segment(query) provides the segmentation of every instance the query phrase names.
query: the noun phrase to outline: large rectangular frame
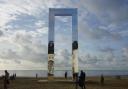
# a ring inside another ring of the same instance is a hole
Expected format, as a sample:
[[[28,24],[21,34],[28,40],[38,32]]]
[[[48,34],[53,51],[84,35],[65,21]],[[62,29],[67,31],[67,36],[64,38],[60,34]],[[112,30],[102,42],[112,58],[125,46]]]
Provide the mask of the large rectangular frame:
[[[77,73],[78,73],[78,29],[77,31],[78,27],[78,23],[77,12],[77,8],[50,8],[49,11],[49,33],[48,37],[49,35],[48,41],[49,39],[48,46],[48,79],[53,79],[54,73],[54,32],[55,20],[55,16],[72,16],[72,71],[73,75]]]

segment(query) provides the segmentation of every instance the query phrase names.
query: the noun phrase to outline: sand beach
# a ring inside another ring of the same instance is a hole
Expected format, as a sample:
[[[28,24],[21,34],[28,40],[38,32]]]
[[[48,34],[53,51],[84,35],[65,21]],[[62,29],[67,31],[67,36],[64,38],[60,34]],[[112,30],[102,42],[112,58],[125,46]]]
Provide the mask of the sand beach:
[[[55,81],[50,82],[46,80],[48,79],[46,78],[39,78],[35,79],[37,78],[19,77],[17,78],[16,79],[16,80],[11,81],[10,79],[10,84],[8,89],[75,89],[75,83],[71,81],[71,78],[69,78],[66,80],[63,78],[55,78]],[[103,85],[100,84],[100,77],[87,77],[86,82],[86,88],[89,89],[128,89],[128,77],[124,76],[126,77],[121,77],[121,79],[117,79],[116,77],[105,77],[105,84]],[[0,89],[3,89],[3,81],[1,78],[0,83]],[[44,82],[39,82],[39,80],[41,80]],[[77,88],[80,89],[80,87]]]

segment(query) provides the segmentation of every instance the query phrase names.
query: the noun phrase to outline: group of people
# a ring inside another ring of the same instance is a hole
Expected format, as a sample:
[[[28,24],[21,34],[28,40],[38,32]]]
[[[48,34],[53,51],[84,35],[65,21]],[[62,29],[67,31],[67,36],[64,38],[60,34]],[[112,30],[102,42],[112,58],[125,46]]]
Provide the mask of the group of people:
[[[78,75],[79,74],[75,73],[73,75],[73,79],[75,79],[76,83],[77,86],[78,84],[81,88],[82,89],[86,89],[85,85],[85,81],[86,75],[84,71],[82,70],[81,70],[79,78]],[[67,72],[67,70],[64,75],[65,75],[65,79],[67,79],[67,74],[68,76]]]
[[[10,76],[10,80],[15,80],[16,78],[16,73]]]
[[[82,69],[78,78],[78,73],[76,76],[76,84],[78,84],[81,88],[82,89],[86,89],[85,83],[86,85],[85,81],[86,77],[86,74]],[[16,74],[13,74],[13,75],[9,77],[9,73],[6,69],[5,71],[5,76],[3,76],[4,80],[4,89],[8,89],[8,86],[10,83],[9,79],[14,80],[15,80],[16,76]],[[102,73],[100,80],[101,79],[100,81],[102,86],[104,83],[104,77]],[[68,74],[66,70],[65,75],[65,79],[67,79]],[[36,79],[38,77],[37,73],[36,75]]]
[[[81,88],[82,89],[86,89],[85,83],[86,84],[85,82],[86,78],[86,74],[82,69],[79,76],[77,79],[78,74],[73,74],[73,78],[78,80],[76,80],[76,86],[78,84]],[[100,78],[100,81],[101,85],[104,85],[104,78],[103,73]],[[65,75],[65,79],[67,79],[67,75],[68,75],[66,70]]]
[[[8,87],[10,83],[9,79],[10,80],[15,80],[16,78],[16,74],[14,74],[10,76],[9,72],[7,70],[3,71],[5,72],[5,75],[4,75],[0,78],[4,80],[4,89],[8,89]]]

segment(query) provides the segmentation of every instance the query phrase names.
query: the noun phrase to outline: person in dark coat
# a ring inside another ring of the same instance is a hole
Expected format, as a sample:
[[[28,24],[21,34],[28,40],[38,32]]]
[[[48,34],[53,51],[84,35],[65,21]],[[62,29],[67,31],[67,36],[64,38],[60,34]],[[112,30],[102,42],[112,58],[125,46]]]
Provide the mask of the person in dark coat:
[[[104,86],[104,77],[102,73],[100,80],[102,86],[103,84]]]
[[[9,81],[9,74],[7,70],[5,70],[4,83],[4,89],[8,89],[8,86],[10,82]]]
[[[14,76],[16,80],[16,72],[14,75]]]
[[[67,79],[67,70],[65,73],[65,79]]]
[[[38,74],[36,72],[36,80],[38,78]]]
[[[82,89],[86,89],[85,84],[85,79],[86,75],[84,71],[83,73],[82,69],[79,77],[79,85],[81,88]]]

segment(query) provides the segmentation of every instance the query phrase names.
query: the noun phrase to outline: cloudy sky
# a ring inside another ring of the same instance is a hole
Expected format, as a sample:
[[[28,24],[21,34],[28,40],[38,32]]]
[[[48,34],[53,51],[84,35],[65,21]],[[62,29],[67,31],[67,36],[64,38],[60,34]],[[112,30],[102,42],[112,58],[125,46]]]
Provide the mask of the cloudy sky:
[[[78,26],[79,60],[79,65],[80,69],[93,69],[91,70],[98,69],[111,69],[115,70],[117,69],[126,70],[128,67],[127,62],[128,64],[128,38],[127,40],[128,34],[128,0],[0,0],[0,69],[18,69],[16,70],[23,69],[47,69],[47,59],[48,29],[48,18],[49,8],[78,8]],[[71,69],[71,54],[72,46],[71,48],[72,40],[72,26],[71,17],[65,16],[62,17],[57,15],[55,23],[55,69]]]

